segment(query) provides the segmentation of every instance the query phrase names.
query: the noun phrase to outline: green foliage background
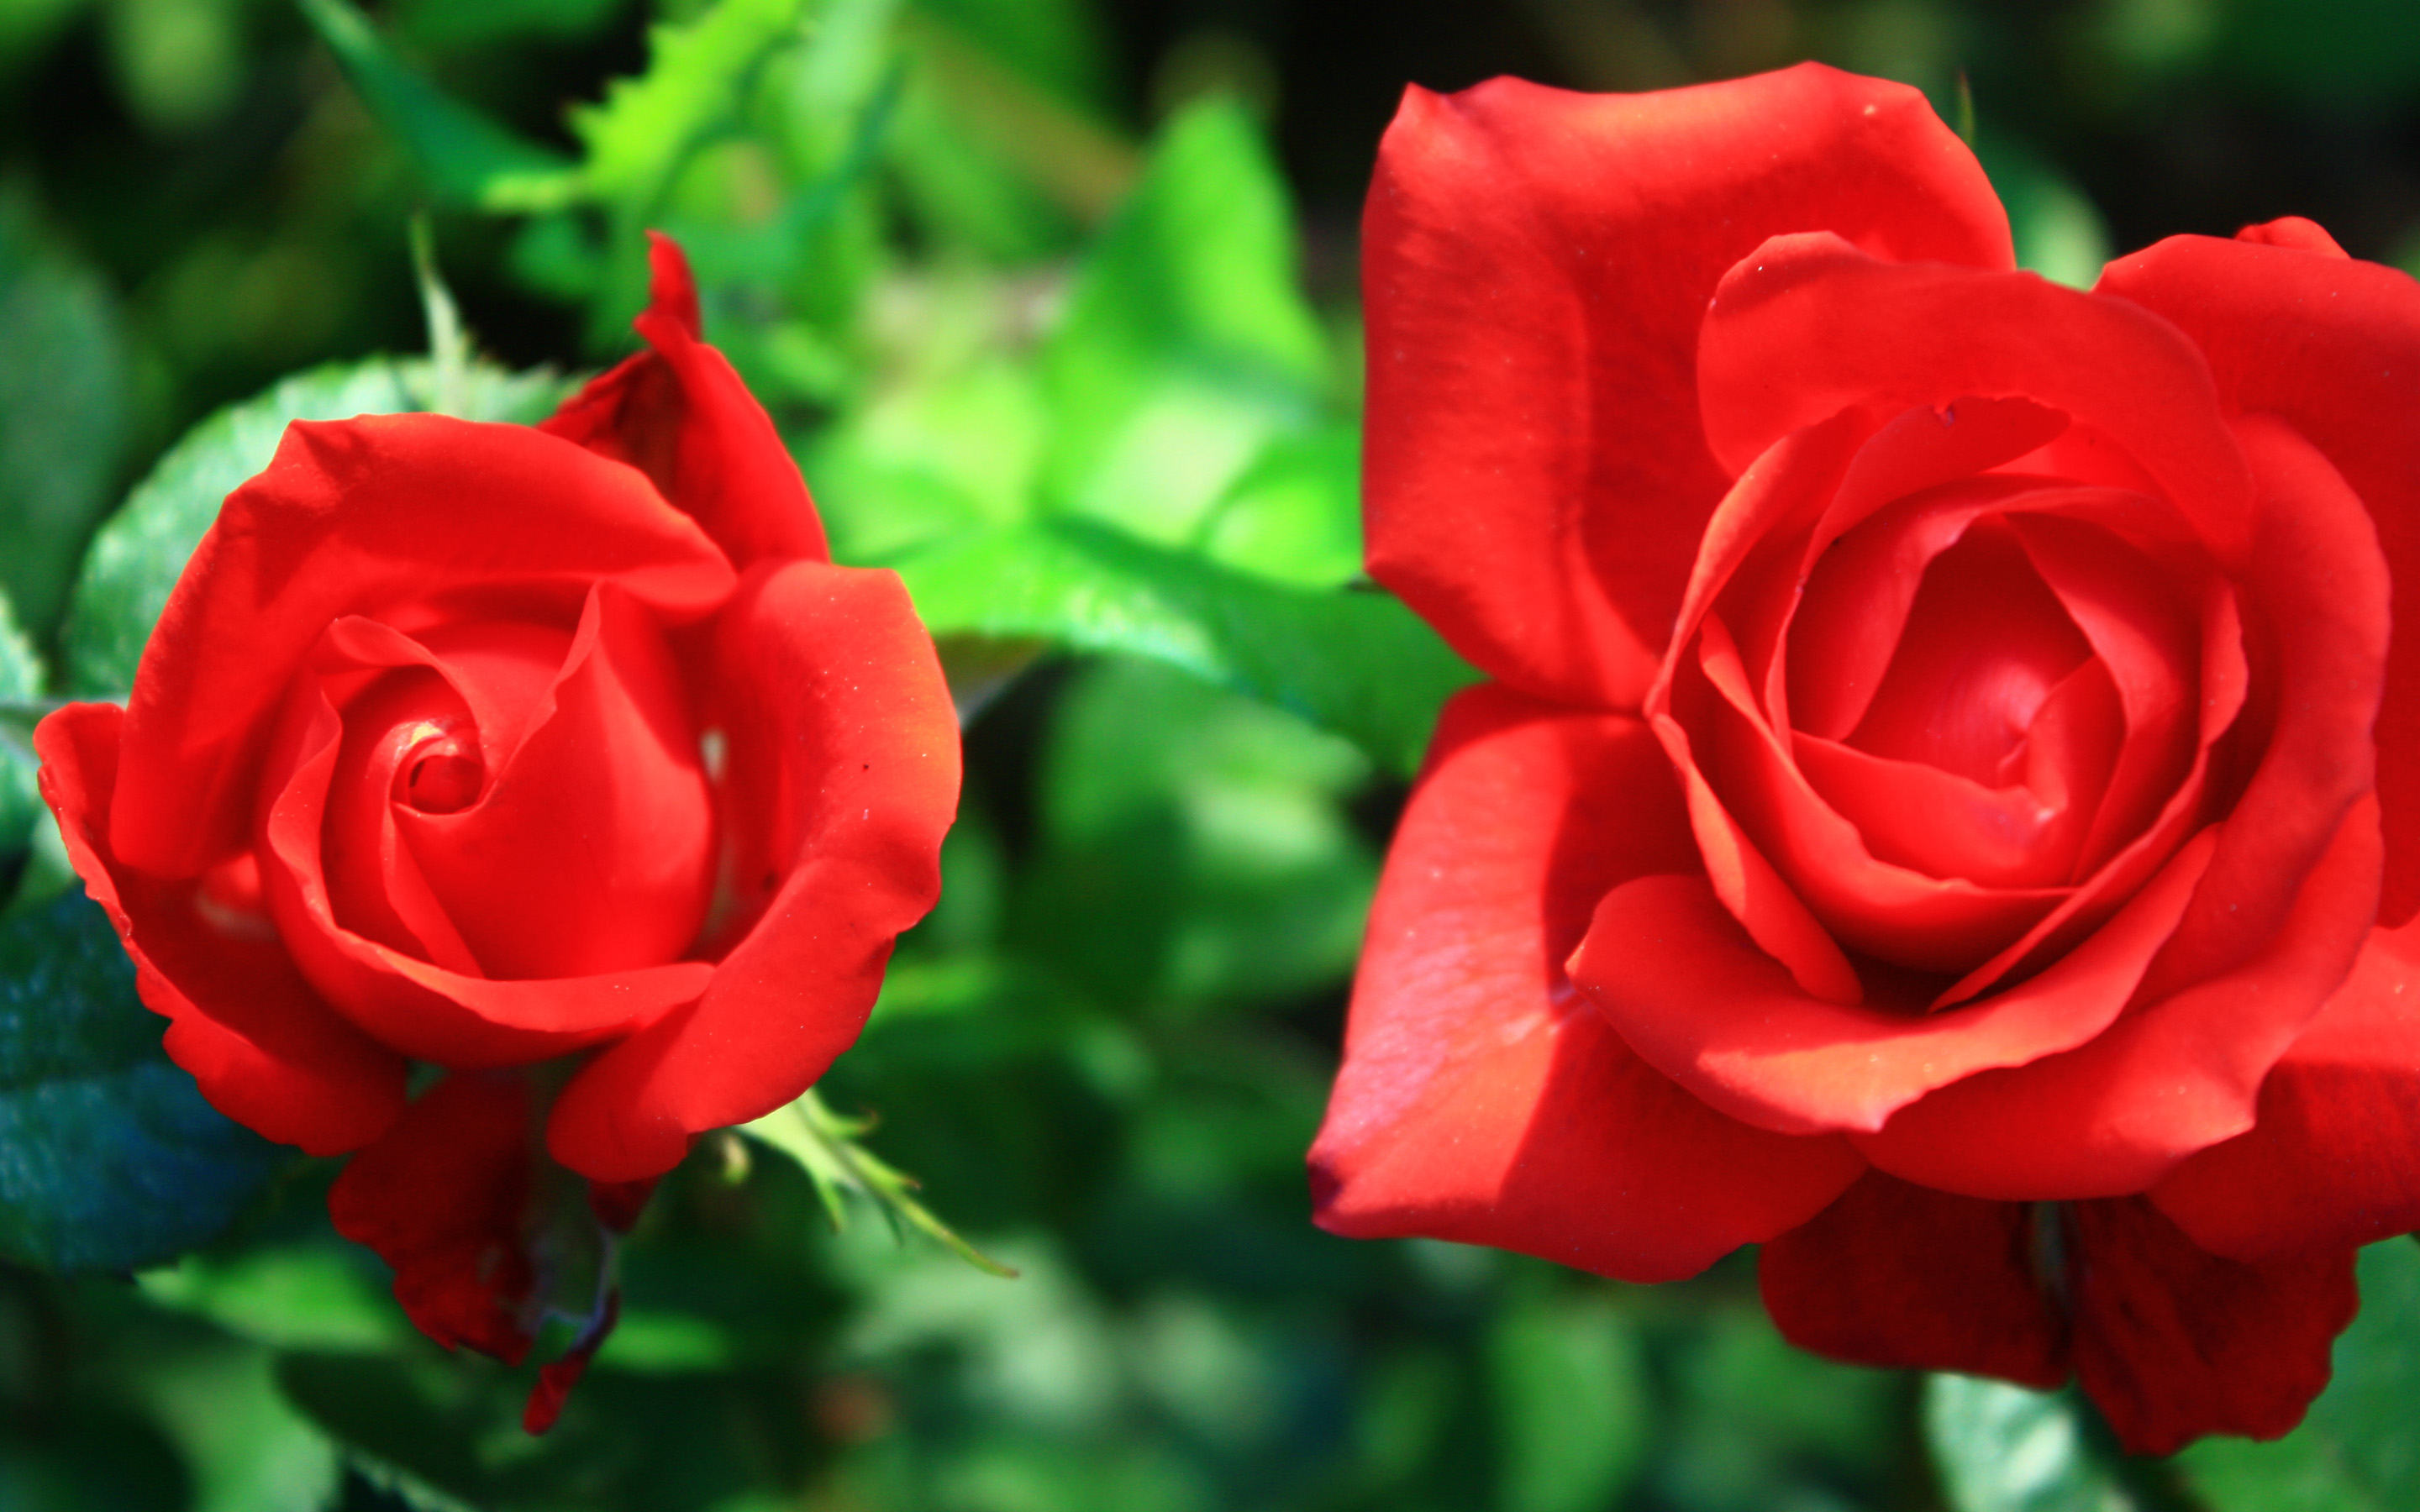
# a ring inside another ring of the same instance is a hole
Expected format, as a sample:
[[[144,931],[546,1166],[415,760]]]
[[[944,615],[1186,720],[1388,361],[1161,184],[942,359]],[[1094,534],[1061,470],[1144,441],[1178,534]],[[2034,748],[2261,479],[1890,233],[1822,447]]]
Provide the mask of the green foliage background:
[[[1404,82],[1453,88],[1502,70],[1586,88],[1650,88],[1816,57],[1918,83],[1957,120],[1961,80],[2029,267],[2084,284],[2113,248],[2293,212],[2319,217],[2359,256],[2420,261],[2420,11],[2396,0],[0,0],[0,1506],[301,1512],[317,1507],[762,1509],[1498,1508],[1501,1512],[2384,1508],[2420,1505],[2408,1412],[2420,1350],[2420,1248],[2397,1242],[2363,1257],[2364,1312],[2307,1426],[2277,1445],[2209,1442],[2168,1462],[2125,1460],[2075,1397],[1837,1367],[1789,1350],[1761,1319],[1746,1255],[1668,1288],[1623,1288],[1486,1250],[1332,1240],[1309,1227],[1301,1165],[1336,1057],[1345,983],[1387,835],[1439,701],[1471,673],[1414,618],[1358,580],[1354,217],[1377,135]],[[552,1436],[519,1432],[522,1375],[429,1347],[401,1320],[377,1262],[328,1231],[325,1165],[295,1160],[217,1118],[157,1053],[159,1027],[39,819],[21,743],[46,699],[121,692],[172,579],[226,488],[263,463],[287,418],[414,409],[526,420],[627,346],[651,225],[680,237],[701,274],[708,325],[792,440],[844,561],[897,566],[939,640],[968,722],[970,778],[940,910],[904,943],[872,1027],[819,1090],[828,1108],[880,1115],[853,1146],[923,1180],[922,1199],[1019,1277],[987,1274],[751,1136],[711,1138],[670,1179],[625,1256],[626,1319]],[[417,292],[406,223],[424,210],[462,323]]]

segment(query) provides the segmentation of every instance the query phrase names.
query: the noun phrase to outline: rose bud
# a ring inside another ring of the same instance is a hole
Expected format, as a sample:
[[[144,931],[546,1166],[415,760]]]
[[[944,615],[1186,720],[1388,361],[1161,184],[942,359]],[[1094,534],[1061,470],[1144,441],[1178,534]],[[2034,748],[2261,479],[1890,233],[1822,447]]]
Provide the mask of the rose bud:
[[[2163,1453],[2204,1433],[2283,1434],[2327,1381],[2331,1341],[2354,1314],[2353,1250],[2420,1219],[2420,284],[2347,255],[2305,220],[2165,241],[2111,265],[2089,293],[2015,270],[2007,219],[1974,158],[1911,88],[1814,67],[1658,94],[1588,97],[1502,80],[1448,98],[1411,89],[1383,145],[1366,219],[1368,567],[1492,677],[1448,705],[1375,899],[1333,1101],[1311,1159],[1319,1222],[1347,1236],[1426,1235],[1516,1249],[1635,1282],[1681,1278],[1757,1242],[1765,1304],[1783,1335],[1836,1358],[2083,1385],[2131,1448]]]
[[[566,1286],[565,1224],[607,1249],[700,1133],[758,1118],[799,1095],[861,1029],[896,934],[930,909],[959,784],[958,732],[935,652],[894,574],[831,565],[813,504],[770,421],[701,332],[696,296],[679,250],[659,239],[644,352],[597,378],[537,428],[410,414],[290,425],[268,469],[234,491],[185,569],[142,656],[128,705],[70,704],[39,726],[42,786],[85,887],[114,918],[172,1057],[227,1117],[317,1156],[356,1151],[329,1194],[334,1225],[394,1266],[396,1296],[424,1333],[519,1364]],[[591,1254],[595,1296],[576,1295],[580,1338],[543,1378],[527,1420],[542,1428],[613,1322],[611,1267]]]

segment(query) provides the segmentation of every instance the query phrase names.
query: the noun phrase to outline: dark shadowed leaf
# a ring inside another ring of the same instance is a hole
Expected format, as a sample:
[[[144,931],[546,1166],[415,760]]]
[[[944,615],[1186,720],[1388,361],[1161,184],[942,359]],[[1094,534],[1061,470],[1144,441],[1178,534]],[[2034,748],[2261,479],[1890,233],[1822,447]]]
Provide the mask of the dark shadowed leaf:
[[[292,1152],[259,1138],[209,1108],[189,1074],[168,1062],[159,1042],[165,1025],[135,998],[132,968],[101,908],[79,895],[0,924],[0,1257],[59,1271],[127,1271],[211,1239]]]

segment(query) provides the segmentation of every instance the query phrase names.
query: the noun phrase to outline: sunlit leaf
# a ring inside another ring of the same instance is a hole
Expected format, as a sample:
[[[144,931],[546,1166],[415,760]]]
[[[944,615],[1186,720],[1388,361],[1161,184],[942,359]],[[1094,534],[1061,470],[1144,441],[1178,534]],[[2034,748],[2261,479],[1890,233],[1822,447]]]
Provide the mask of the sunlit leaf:
[[[569,119],[588,150],[582,179],[594,195],[651,213],[676,168],[707,133],[730,120],[750,78],[776,49],[800,38],[805,0],[719,0],[690,23],[658,25],[650,31],[650,63],[644,75],[613,81],[602,104],[574,109]]]
[[[1210,507],[1275,435],[1315,421],[1330,378],[1325,335],[1300,290],[1290,198],[1259,129],[1239,105],[1214,100],[1190,108],[1171,122],[1155,147],[1142,180],[1087,256],[1069,293],[1067,313],[1043,352],[1043,374],[1055,425],[1042,482],[1046,496],[1062,507],[1111,521],[1148,538],[1172,543],[1187,540]]]
[[[230,491],[268,465],[288,423],[431,409],[437,399],[434,368],[427,361],[373,360],[363,363],[330,365],[288,378],[259,396],[222,410],[198,424],[164,455],[97,534],[85,562],[62,632],[65,686],[70,693],[116,699],[131,687],[141,652],[177,579]],[[462,418],[529,423],[544,417],[566,392],[566,380],[546,369],[518,375],[475,363],[458,377]]]
[[[1383,768],[1407,774],[1416,767],[1444,698],[1478,675],[1401,603],[1377,593],[1304,590],[1271,582],[1081,520],[1059,519],[980,534],[909,559],[899,566],[924,621],[936,633],[970,633],[1002,639],[1040,639],[1069,649],[1128,654],[1155,659],[1277,704],[1357,743]]]
[[[100,907],[72,895],[0,924],[0,1257],[60,1271],[124,1271],[165,1257],[214,1237],[290,1153],[225,1119],[205,1103],[190,1074],[169,1062],[159,1043],[165,1025],[135,998],[132,966]]]

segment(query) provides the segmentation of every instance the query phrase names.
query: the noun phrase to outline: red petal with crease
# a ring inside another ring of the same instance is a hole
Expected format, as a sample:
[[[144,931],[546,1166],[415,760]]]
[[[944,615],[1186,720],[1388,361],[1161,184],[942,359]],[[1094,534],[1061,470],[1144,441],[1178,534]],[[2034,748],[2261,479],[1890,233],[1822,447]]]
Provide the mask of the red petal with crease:
[[[1915,90],[1808,64],[1781,73],[1645,95],[1581,96],[1503,79],[1449,97],[1411,88],[1384,141],[1365,216],[1363,285],[1370,327],[1365,494],[1370,569],[1484,669],[1532,693],[1588,704],[1635,706],[1653,673],[1707,517],[1745,457],[1724,468],[1700,441],[1695,383],[1699,321],[1723,271],[1775,233],[1828,229],[1885,257],[2003,269],[2012,265],[2005,216],[1975,161]]]
[[[269,1138],[325,1156],[357,1148],[378,1137],[404,1108],[406,1068],[403,1058],[368,1038],[323,1002],[301,978],[265,917],[206,917],[194,883],[161,883],[117,863],[108,851],[109,813],[124,714],[113,704],[70,704],[44,718],[35,733],[42,793],[56,815],[68,852],[90,896],[108,912],[136,968],[137,992],[147,1007],[172,1020],[163,1042],[170,1058],[192,1074],[213,1107]]]
[[[2420,284],[2400,270],[2346,258],[2315,225],[2289,221],[2249,229],[2238,242],[2180,236],[2107,265],[2098,288],[2155,310],[2198,342],[2226,401],[2239,409],[2280,416],[2329,460],[2375,521],[2380,548],[2393,570],[2392,640],[2377,731],[2378,782],[2388,845],[2387,878],[2380,922],[2397,927],[2420,908]]]
[[[338,616],[405,605],[441,585],[462,594],[491,586],[558,600],[567,622],[591,582],[609,579],[674,624],[703,618],[727,598],[736,579],[721,552],[634,471],[526,428],[413,414],[290,424],[269,469],[233,491],[180,578],[141,661],[129,708],[110,840],[116,856],[156,876],[190,876],[249,841],[252,796],[280,697],[319,637]],[[431,530],[427,502],[443,499],[462,528]]]
[[[2261,1088],[2255,1129],[2192,1157],[2150,1192],[2150,1198],[2203,1248],[2242,1260],[2259,1260],[2308,1248],[2348,1248],[2420,1228],[2420,928],[2373,931],[2350,978],[2286,1054]]]
[[[1317,1222],[1354,1238],[1419,1235],[1507,1247],[1636,1282],[1689,1276],[1733,1248],[1790,1228],[1827,1204],[1860,1169],[1839,1139],[1776,1136],[1725,1119],[1641,1063],[1574,995],[1560,964],[1582,933],[1596,897],[1631,877],[1694,865],[1695,848],[1668,765],[1646,728],[1631,717],[1572,714],[1491,684],[1461,693],[1447,706],[1423,775],[1399,828],[1373,913],[1346,1034],[1345,1057],[1311,1163]]]
[[[1765,1306],[1780,1333],[1795,1345],[1836,1359],[1887,1367],[1930,1369],[1992,1376],[2047,1390],[2068,1376],[2067,1321],[2036,1274],[2034,1216],[2026,1205],[1980,1200],[1931,1191],[1871,1170],[1813,1221],[1761,1246],[1758,1276]]]
[[[615,1182],[656,1175],[677,1163],[697,1133],[754,1119],[799,1096],[856,1037],[876,996],[894,936],[928,912],[939,891],[939,849],[957,806],[961,757],[955,713],[932,644],[894,574],[796,562],[756,567],[717,623],[711,715],[728,737],[727,805],[733,816],[731,875],[745,935],[722,957],[700,1000],[610,1048],[580,1072],[556,1102],[549,1139],[558,1161],[592,1179]]]
[[[1776,1132],[1798,1134],[1882,1129],[1894,1114],[1937,1088],[1987,1068],[2022,1065],[2086,1042],[2115,1021],[2208,863],[2210,845],[2191,844],[2104,926],[2048,969],[1988,999],[1927,1015],[1826,1002],[1808,995],[1739,928],[1701,876],[1652,875],[1620,885],[1605,897],[1570,966],[1573,980],[1642,1058],[1724,1114]]]
[[[2262,1080],[2350,969],[2361,941],[2348,938],[2347,921],[2366,918],[2374,908],[2381,847],[2374,802],[2357,806],[2304,883],[2292,911],[2250,963],[2181,993],[2133,1010],[2098,1038],[2080,1048],[2010,1070],[1985,1072],[1947,1087],[1900,1110],[1879,1134],[1854,1136],[1872,1164],[1922,1185],[2009,1200],[2109,1196],[2144,1191],[2194,1153],[2251,1128]]]
[[[2330,1379],[2332,1345],[2358,1310],[2352,1249],[2324,1250],[2257,1264],[2226,1259],[2201,1250],[2145,1199],[2078,1203],[2070,1211],[2073,1248],[2070,1273],[2076,1375],[2129,1451],[2167,1455],[2200,1435],[2223,1433],[2272,1440],[2292,1429]]]
[[[2238,562],[2249,543],[2251,491],[2201,355],[2178,329],[2135,305],[2053,285],[2031,274],[1879,260],[1833,234],[1776,237],[1729,271],[1706,314],[1698,373],[1706,432],[1716,457],[1740,468],[1785,435],[1852,406],[1947,406],[1964,395],[2023,394],[2118,442],[2157,481],[2222,562]]]
[[[644,471],[670,501],[697,520],[742,569],[763,560],[830,561],[825,536],[803,480],[770,419],[722,354],[704,342],[695,285],[679,246],[659,233],[651,233],[651,305],[633,324],[651,347],[591,381],[537,428]]]
[[[329,1211],[337,1232],[376,1251],[396,1271],[395,1294],[418,1329],[447,1348],[466,1345],[517,1365],[535,1340],[522,1315],[537,1283],[527,1242],[526,1218],[534,1190],[537,1103],[527,1077],[520,1073],[458,1072],[448,1074],[413,1102],[382,1138],[352,1157],[329,1191]]]

